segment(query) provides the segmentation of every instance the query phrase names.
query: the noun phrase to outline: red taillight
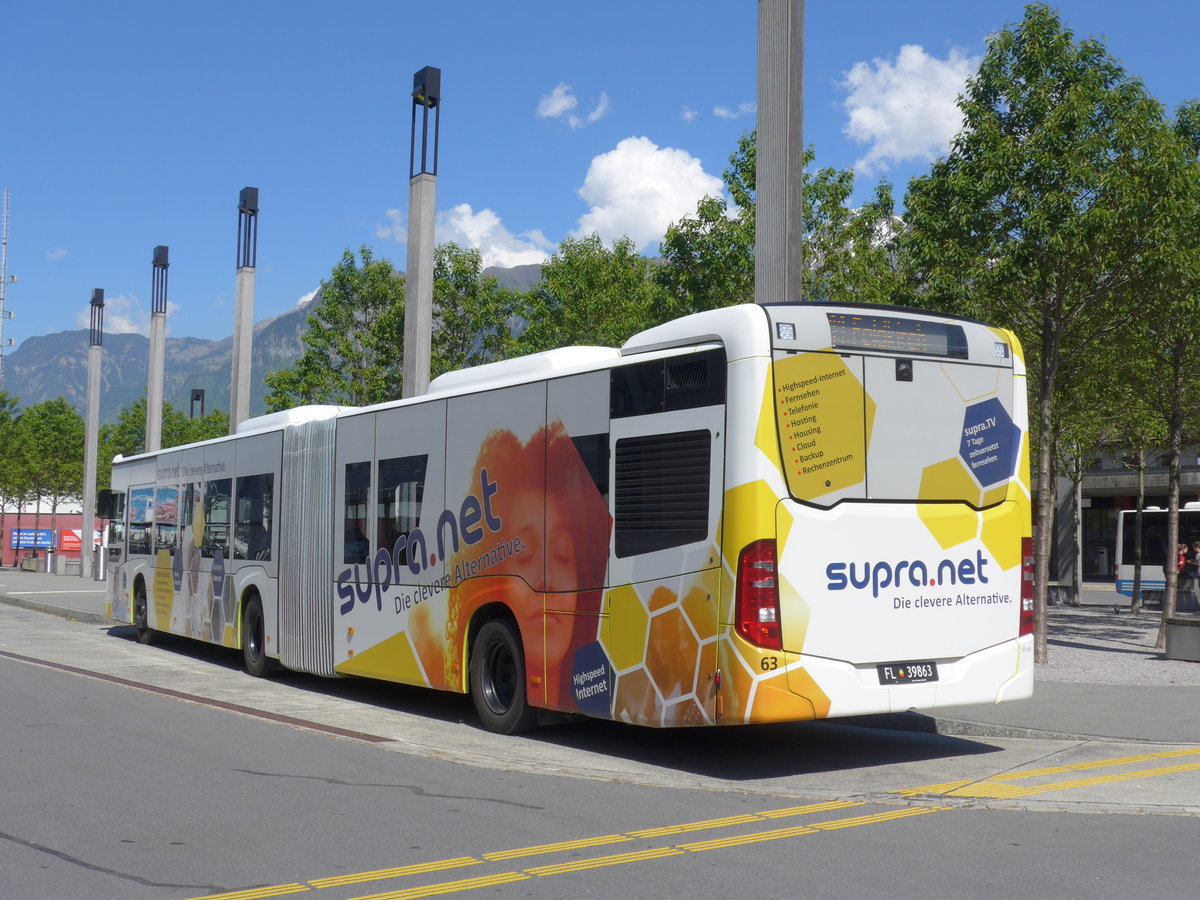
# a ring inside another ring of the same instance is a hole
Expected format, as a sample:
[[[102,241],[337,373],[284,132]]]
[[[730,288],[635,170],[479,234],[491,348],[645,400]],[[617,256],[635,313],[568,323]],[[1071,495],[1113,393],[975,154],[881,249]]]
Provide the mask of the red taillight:
[[[1021,573],[1022,577],[1021,586],[1021,599],[1019,629],[1019,636],[1032,634],[1035,629],[1034,596],[1034,551],[1032,538],[1023,538],[1021,552],[1022,560]]]
[[[737,577],[735,623],[736,632],[756,646],[781,651],[782,643],[776,561],[775,540],[765,539],[753,543],[744,548],[739,557]]]

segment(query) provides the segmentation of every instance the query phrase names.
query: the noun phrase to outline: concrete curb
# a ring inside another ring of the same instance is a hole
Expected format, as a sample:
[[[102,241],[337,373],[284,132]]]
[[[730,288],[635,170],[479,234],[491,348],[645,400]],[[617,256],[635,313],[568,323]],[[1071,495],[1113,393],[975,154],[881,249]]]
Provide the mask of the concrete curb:
[[[105,615],[57,606],[51,604],[10,596],[0,595],[0,602],[12,606],[53,615],[66,619],[87,624],[113,625],[122,624]]]

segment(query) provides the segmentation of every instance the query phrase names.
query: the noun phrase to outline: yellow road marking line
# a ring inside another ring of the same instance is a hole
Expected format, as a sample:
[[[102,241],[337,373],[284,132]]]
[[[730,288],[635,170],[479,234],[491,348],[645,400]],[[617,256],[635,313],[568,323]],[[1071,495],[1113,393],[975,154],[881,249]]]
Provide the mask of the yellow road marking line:
[[[951,810],[955,807],[909,807],[872,814],[811,824],[811,828],[823,831],[854,827],[916,816],[936,812]]]
[[[657,828],[637,830],[628,832],[631,837],[640,838],[649,838],[717,828],[728,827],[734,825],[762,821],[761,817],[755,814],[741,814],[722,818],[698,821],[688,823]]]
[[[911,796],[921,794],[958,794],[960,790],[976,784],[995,783],[1068,772],[1110,767],[1154,760],[1176,758],[1200,754],[1200,748],[1188,749],[1141,754],[1034,769],[1022,770],[999,774],[980,780],[966,779],[903,789],[891,792],[901,796]]]
[[[830,801],[759,812],[680,824],[651,829],[633,830],[625,833],[634,838],[650,838],[750,823],[757,821],[784,818],[861,805],[866,801]]]
[[[532,875],[545,876],[562,874],[596,868],[662,858],[669,856],[681,855],[684,851],[674,847],[663,847],[623,854],[574,861],[531,868],[524,871]]]
[[[633,839],[623,834],[612,834],[592,838],[519,848],[504,851],[482,854],[483,858],[490,861],[498,861],[562,851],[629,841]]]
[[[977,780],[966,779],[901,789],[889,792],[901,796],[911,796],[927,794],[941,794],[976,782]]]
[[[217,894],[207,895],[192,900],[257,900],[257,898],[265,898],[310,891],[307,886],[297,883],[275,885]]]
[[[529,875],[519,872],[507,872],[494,875],[410,888],[364,896],[351,900],[415,900],[419,898],[499,885],[529,879]]]
[[[912,807],[822,822],[581,860],[535,867],[524,870],[375,894],[351,900],[405,900],[508,883],[534,876],[540,877],[663,858],[689,852],[699,852],[892,821],[955,808],[943,806]],[[487,853],[480,858],[468,856],[313,880],[308,883],[317,889],[399,877],[519,858],[754,823],[864,805],[868,801],[829,801],[659,827]],[[1106,768],[1140,762],[1200,755],[1200,748],[1142,754],[1003,773],[981,780],[958,780],[891,791],[901,797],[932,792],[949,796],[1003,799],[1199,770],[1200,761],[1035,785],[1008,783],[1049,775]],[[208,896],[194,900],[252,900],[308,891],[303,884],[288,884]]]
[[[313,888],[320,889],[411,875],[481,864],[483,860],[467,856],[431,862],[324,878],[313,879],[308,882]]]
[[[982,781],[969,790],[965,788],[950,793],[954,796],[975,797],[985,797],[999,799],[1012,798],[1062,790],[1069,790],[1082,787],[1114,783],[1183,772],[1200,770],[1200,761],[1171,766],[1136,770],[1120,773],[1049,783],[1041,785],[1019,785],[995,784],[994,789],[989,789],[990,781]]]
[[[1075,771],[1082,771],[1156,760],[1176,758],[1200,754],[1200,747],[1185,750],[1167,751],[1076,763],[1031,770],[1023,770],[1000,774],[987,779],[991,781],[1003,781]]]
[[[761,812],[757,815],[767,819],[790,817],[863,805],[865,801],[831,801],[827,802],[811,804]]]
[[[691,852],[701,852],[713,849],[720,849],[749,844],[793,837],[805,834],[816,833],[816,829],[804,825],[753,833],[678,845],[679,849]]]

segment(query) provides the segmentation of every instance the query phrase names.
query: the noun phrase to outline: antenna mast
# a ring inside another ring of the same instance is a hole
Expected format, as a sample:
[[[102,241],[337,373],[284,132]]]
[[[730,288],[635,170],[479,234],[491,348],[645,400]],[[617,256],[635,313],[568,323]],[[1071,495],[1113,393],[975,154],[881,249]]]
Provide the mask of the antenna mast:
[[[7,251],[9,227],[9,190],[5,188],[3,194],[3,211],[2,242],[0,242],[0,391],[4,390],[4,349],[11,343],[11,339],[6,343],[4,336],[4,322],[14,316],[5,307],[5,286],[9,283],[17,281],[15,276],[10,277],[7,272]]]

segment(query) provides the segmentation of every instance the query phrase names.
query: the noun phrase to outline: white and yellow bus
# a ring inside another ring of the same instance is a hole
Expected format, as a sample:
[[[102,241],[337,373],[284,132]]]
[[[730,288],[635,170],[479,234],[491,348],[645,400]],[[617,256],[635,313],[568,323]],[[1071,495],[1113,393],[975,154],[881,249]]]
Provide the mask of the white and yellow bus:
[[[305,407],[249,420],[233,436],[115,461],[112,476],[113,522],[108,543],[110,615],[135,626],[142,641],[164,631],[243,650],[248,671],[261,675],[276,665],[324,676],[362,676],[470,694],[485,727],[505,733],[528,729],[548,710],[660,727],[789,721],[1015,699],[1031,695],[1033,626],[1026,386],[1020,349],[1012,334],[977,322],[891,306],[810,304],[732,307],[693,315],[637,334],[621,348],[572,347],[455,372],[434,379],[426,396],[363,408]]]

